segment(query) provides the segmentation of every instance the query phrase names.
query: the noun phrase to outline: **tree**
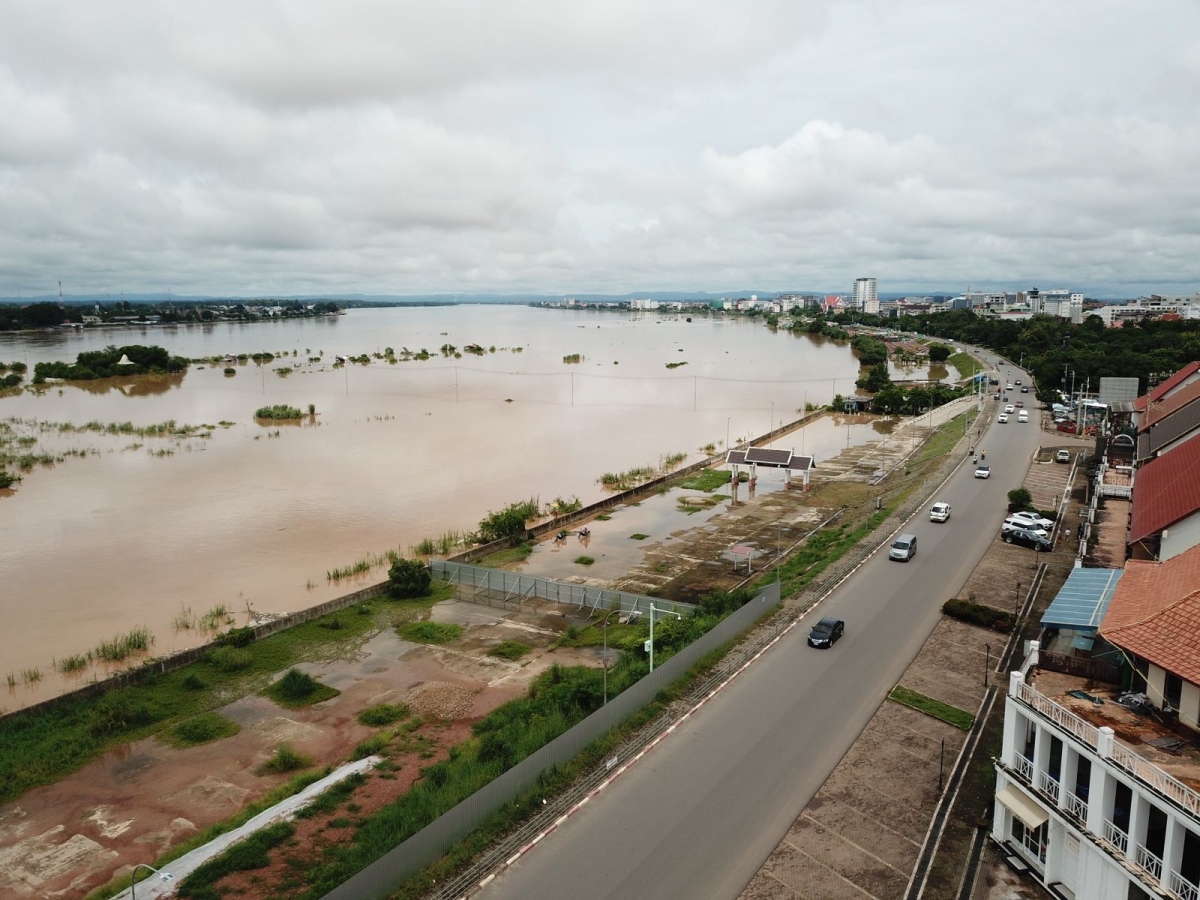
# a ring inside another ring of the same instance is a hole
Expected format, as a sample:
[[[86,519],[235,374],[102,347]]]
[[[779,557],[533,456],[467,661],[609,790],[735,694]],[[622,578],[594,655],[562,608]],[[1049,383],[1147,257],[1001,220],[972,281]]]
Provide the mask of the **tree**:
[[[400,558],[389,568],[389,592],[392,597],[399,599],[410,599],[426,596],[429,592],[432,580],[429,569],[420,561]]]
[[[872,392],[880,391],[889,386],[891,382],[886,362],[880,362],[869,367],[863,375],[856,381],[856,385],[865,390]]]
[[[1008,491],[1008,511],[1011,513],[1026,510],[1032,508],[1032,497],[1030,492],[1024,487]]]
[[[940,344],[933,344],[929,346],[928,353],[929,360],[932,362],[945,362],[952,354],[952,349],[946,345]]]

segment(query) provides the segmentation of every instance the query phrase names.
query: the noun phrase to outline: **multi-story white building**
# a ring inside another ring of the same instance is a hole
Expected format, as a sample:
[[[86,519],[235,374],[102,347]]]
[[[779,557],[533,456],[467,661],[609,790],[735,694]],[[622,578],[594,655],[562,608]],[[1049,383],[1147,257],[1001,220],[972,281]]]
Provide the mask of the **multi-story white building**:
[[[879,314],[879,303],[877,293],[877,279],[873,277],[862,277],[855,280],[853,295],[853,308],[860,310],[865,313]]]
[[[1044,693],[1026,679],[1038,662],[1038,642],[1031,642],[1029,656],[1020,670],[1011,673],[1006,702],[1001,756],[995,762],[997,775],[992,837],[1007,850],[1011,864],[1024,868],[1055,896],[1093,900],[1146,900],[1165,897],[1177,900],[1200,900],[1200,795],[1193,786],[1200,777],[1200,763],[1192,749],[1170,753],[1160,749],[1172,734],[1131,744],[1116,737],[1115,724],[1124,735],[1138,732],[1139,715],[1113,703],[1111,696],[1103,705],[1092,706],[1093,700],[1076,700],[1088,713],[1087,719],[1066,706],[1068,694]]]

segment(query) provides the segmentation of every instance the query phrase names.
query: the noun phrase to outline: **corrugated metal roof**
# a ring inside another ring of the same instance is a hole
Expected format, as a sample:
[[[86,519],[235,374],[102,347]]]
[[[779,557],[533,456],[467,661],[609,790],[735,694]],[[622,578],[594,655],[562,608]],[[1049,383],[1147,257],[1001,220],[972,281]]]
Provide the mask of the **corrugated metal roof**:
[[[1134,402],[1139,408],[1144,409],[1149,404],[1166,396],[1185,380],[1200,369],[1200,361],[1193,361],[1182,368],[1165,381],[1160,384]]]
[[[1145,414],[1138,426],[1139,431],[1147,430],[1157,423],[1171,416],[1184,407],[1200,399],[1200,380],[1186,385],[1168,397],[1148,404]]]
[[[1137,473],[1136,485],[1133,491],[1130,531],[1130,543],[1136,543],[1200,509],[1200,439],[1192,438],[1171,451],[1146,463]]]
[[[1123,569],[1075,568],[1070,574],[1041,619],[1042,626],[1084,630],[1094,630],[1098,628],[1107,610],[1109,602],[1123,573]]]

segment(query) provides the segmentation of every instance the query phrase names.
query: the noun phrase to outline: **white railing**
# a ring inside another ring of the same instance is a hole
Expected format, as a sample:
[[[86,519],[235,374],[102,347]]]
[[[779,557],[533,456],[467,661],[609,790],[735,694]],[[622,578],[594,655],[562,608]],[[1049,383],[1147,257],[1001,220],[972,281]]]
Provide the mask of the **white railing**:
[[[1157,880],[1161,878],[1162,870],[1162,860],[1143,845],[1135,845],[1135,860],[1136,864],[1150,874],[1153,878]]]
[[[1181,900],[1200,900],[1200,887],[1185,878],[1178,872],[1170,872],[1169,888],[1172,893]]]
[[[1105,841],[1117,849],[1121,855],[1127,854],[1128,840],[1128,834],[1117,826],[1112,820],[1104,820],[1103,837]]]
[[[1111,758],[1113,762],[1168,799],[1193,817],[1195,821],[1200,822],[1200,794],[1190,788],[1119,741],[1114,740]],[[1092,748],[1099,748],[1099,729],[1040,693],[1031,685],[1022,682],[1015,698],[1081,741]]]
[[[1081,718],[1038,692],[1032,685],[1023,682],[1018,693],[1017,698],[1064,730],[1093,747],[1098,746],[1099,734],[1098,729]]]
[[[1017,774],[1028,783],[1032,784],[1034,768],[1032,760],[1018,753],[1014,760],[1014,769]]]
[[[1043,771],[1038,773],[1038,788],[1052,799],[1057,806],[1060,789],[1060,783],[1048,771]]]
[[[1087,816],[1088,806],[1087,802],[1074,793],[1067,791],[1065,794],[1065,808],[1066,812],[1082,822],[1086,822]]]
[[[1200,821],[1200,794],[1185,785],[1123,744],[1114,741],[1112,760],[1126,770],[1195,817]]]

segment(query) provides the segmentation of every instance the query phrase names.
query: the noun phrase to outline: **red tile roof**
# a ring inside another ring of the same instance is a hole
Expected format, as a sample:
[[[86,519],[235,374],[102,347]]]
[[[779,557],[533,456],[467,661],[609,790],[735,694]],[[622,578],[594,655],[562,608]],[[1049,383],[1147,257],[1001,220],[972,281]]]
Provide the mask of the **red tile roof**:
[[[1187,405],[1200,398],[1200,379],[1184,386],[1168,397],[1148,402],[1145,413],[1138,425],[1138,431],[1143,431]]]
[[[1192,438],[1142,466],[1137,472],[1132,494],[1132,508],[1129,540],[1135,543],[1200,510],[1200,439]]]
[[[1200,370],[1200,361],[1193,361],[1179,370],[1169,378],[1144,395],[1134,400],[1134,406],[1139,409],[1145,409],[1149,403],[1162,399],[1186,379]]]
[[[1200,684],[1200,547],[1195,547],[1165,562],[1128,560],[1100,627],[1100,634],[1111,643],[1141,657],[1194,684]]]

